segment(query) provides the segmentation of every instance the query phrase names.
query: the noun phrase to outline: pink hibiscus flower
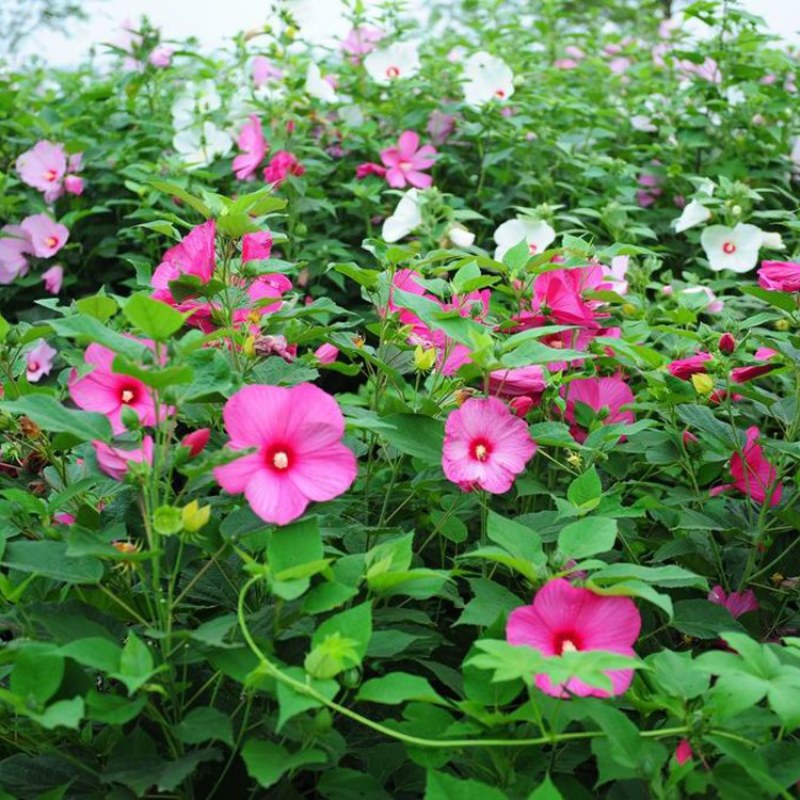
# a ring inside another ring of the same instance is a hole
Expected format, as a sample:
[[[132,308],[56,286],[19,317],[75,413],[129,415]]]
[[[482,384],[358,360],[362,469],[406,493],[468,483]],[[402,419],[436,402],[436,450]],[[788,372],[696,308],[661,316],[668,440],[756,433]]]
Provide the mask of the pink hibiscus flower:
[[[762,288],[773,291],[796,292],[800,291],[800,263],[790,262],[763,261],[758,272],[758,283]]]
[[[310,502],[330,500],[346,492],[357,476],[357,462],[354,454],[341,441],[344,431],[344,417],[335,399],[314,385],[306,383],[290,388],[259,385],[245,386],[228,400],[223,410],[225,428],[230,437],[229,448],[233,451],[257,447],[257,452],[243,456],[228,464],[214,469],[215,479],[229,493],[243,493],[254,512],[265,521],[281,525],[288,524],[302,515]]]
[[[264,158],[269,148],[264,136],[260,119],[255,115],[250,115],[248,122],[244,124],[237,140],[238,147],[244,152],[234,158],[232,168],[238,180],[252,180],[258,167]]]
[[[128,450],[96,440],[92,442],[99,467],[105,473],[117,481],[122,481],[127,473],[131,464],[144,464],[152,465],[153,459],[153,438],[149,436],[144,436],[141,447]]]
[[[305,169],[299,162],[295,155],[285,150],[281,150],[276,152],[263,172],[263,177],[266,182],[274,184],[277,189],[289,175],[301,176],[305,173]]]
[[[270,258],[273,241],[269,231],[246,233],[242,238],[242,264],[257,260],[267,260]]]
[[[69,238],[69,231],[64,225],[54,222],[47,214],[37,214],[25,218],[22,222],[20,227],[29,239],[31,248],[34,255],[40,258],[49,258],[56,254],[66,243]]]
[[[752,590],[747,590],[743,592],[731,592],[727,595],[721,585],[715,585],[709,593],[707,599],[713,603],[727,608],[733,617],[737,618],[748,612],[757,611],[759,607],[755,594]]]
[[[380,154],[381,160],[387,169],[385,178],[390,187],[397,188],[403,188],[409,185],[422,189],[430,187],[434,181],[431,176],[421,172],[430,168],[435,162],[436,149],[431,145],[419,146],[419,137],[414,131],[406,131],[400,135],[397,146],[384,149]]]
[[[356,180],[362,180],[371,175],[375,175],[382,178],[386,176],[386,168],[378,164],[370,162],[364,163],[357,166],[356,171]]]
[[[749,497],[757,503],[764,504],[768,502],[771,507],[779,504],[782,494],[782,484],[778,482],[776,470],[763,455],[763,450],[757,442],[761,432],[757,426],[751,426],[746,433],[746,440],[741,452],[732,453],[729,468],[734,482],[711,488],[711,495],[715,496],[730,489],[735,489]]]
[[[537,365],[524,367],[495,370],[489,373],[489,393],[502,398],[512,398],[525,396],[534,399],[538,398],[545,390],[546,384],[542,367]]]
[[[561,389],[561,393],[566,402],[565,418],[570,424],[570,430],[574,438],[580,443],[586,440],[588,433],[577,421],[577,404],[583,404],[595,413],[595,419],[599,419],[603,425],[619,423],[632,424],[635,420],[633,412],[622,408],[634,402],[633,392],[621,377],[612,376],[608,377],[594,377],[575,379]]]
[[[178,305],[168,284],[184,275],[195,275],[202,284],[207,284],[213,275],[216,265],[215,242],[215,220],[210,220],[190,230],[182,241],[165,252],[162,261],[153,273],[150,284],[154,287],[153,298],[172,305]],[[180,307],[182,311],[189,309]]]
[[[442,466],[446,477],[465,491],[472,491],[478,488],[494,494],[502,494],[510,490],[517,475],[523,472],[527,463],[536,452],[536,445],[530,436],[527,424],[521,419],[513,415],[506,405],[495,397],[483,398],[471,398],[448,416],[445,427],[445,436],[442,455]]]
[[[94,368],[83,377],[79,376],[77,370],[73,370],[68,382],[70,396],[77,406],[87,411],[99,412],[109,418],[114,434],[120,434],[126,430],[121,418],[123,408],[128,407],[134,411],[144,426],[158,424],[156,408],[152,390],[136,378],[114,372],[112,366],[115,354],[112,350],[94,343],[89,345],[84,355],[85,362]],[[161,412],[162,418],[173,413],[174,409],[162,406]],[[139,341],[152,347],[152,343],[145,340]]]
[[[15,225],[5,225],[0,231],[0,284],[8,284],[12,282],[18,277],[24,276],[28,271],[29,265],[25,255],[32,253],[32,245],[29,236],[21,226]]]
[[[599,290],[605,282],[602,266],[592,265],[586,267],[554,270],[542,273],[534,280],[533,289],[532,308],[536,312],[556,323],[591,327],[596,325],[596,310],[599,302],[584,299],[584,292]]]
[[[637,640],[641,627],[641,617],[633,601],[625,597],[598,595],[588,589],[572,586],[568,580],[560,578],[548,581],[536,594],[532,604],[514,609],[509,616],[506,631],[507,641],[514,645],[531,647],[546,657],[561,656],[564,652],[579,651],[599,651],[634,657],[633,645]],[[622,694],[628,689],[633,677],[633,670],[625,669],[605,672],[613,685],[610,691],[587,685],[575,677],[555,686],[546,674],[536,675],[535,684],[540,690],[554,697],[584,696],[605,697]]]
[[[29,383],[38,382],[40,378],[50,373],[54,358],[57,354],[57,350],[52,347],[44,340],[40,340],[27,354],[26,359],[26,376]]]

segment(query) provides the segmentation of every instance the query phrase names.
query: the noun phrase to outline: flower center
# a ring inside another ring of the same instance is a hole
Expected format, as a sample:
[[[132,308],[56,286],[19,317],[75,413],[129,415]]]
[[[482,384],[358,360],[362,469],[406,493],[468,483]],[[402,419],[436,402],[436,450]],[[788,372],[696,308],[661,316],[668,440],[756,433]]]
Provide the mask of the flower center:
[[[28,362],[28,371],[33,372],[35,372],[39,370],[40,366],[38,362],[34,360]]]
[[[730,255],[736,251],[736,245],[731,242],[724,242],[722,249],[724,253]]]
[[[474,459],[480,462],[485,462],[489,457],[491,450],[489,444],[482,440],[476,440],[472,446],[472,454]]]
[[[528,248],[529,246],[529,252],[532,256],[536,254],[538,250],[538,246],[534,243],[529,243]]]
[[[44,179],[49,182],[53,182],[57,179],[58,175],[57,171],[53,169],[48,169],[43,174]]]
[[[277,469],[284,470],[288,468],[289,463],[289,459],[287,453],[283,451],[278,451],[273,454],[272,459],[273,466]]]
[[[399,167],[403,172],[407,172],[412,169],[412,165],[410,162],[406,161],[402,161],[399,163]]]
[[[387,77],[391,78],[395,78],[399,77],[400,73],[400,68],[396,66],[389,66],[386,70]]]
[[[53,248],[57,246],[59,241],[57,237],[53,236],[50,236],[45,239],[46,244],[49,248]]]
[[[123,404],[130,404],[133,400],[135,396],[135,392],[131,389],[124,389],[121,393],[121,400]]]
[[[502,89],[498,89],[494,92],[496,96],[501,99],[505,98],[506,94],[504,90]]]
[[[554,648],[557,655],[561,655],[566,652],[574,652],[582,650],[582,643],[580,637],[573,631],[567,631],[557,635],[554,644]]]

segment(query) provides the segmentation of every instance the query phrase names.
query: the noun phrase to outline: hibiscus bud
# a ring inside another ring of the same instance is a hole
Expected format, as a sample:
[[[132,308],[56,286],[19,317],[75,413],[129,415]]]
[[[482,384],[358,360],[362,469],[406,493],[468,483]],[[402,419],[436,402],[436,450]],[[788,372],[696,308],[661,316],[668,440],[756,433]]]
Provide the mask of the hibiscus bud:
[[[436,358],[436,353],[435,348],[424,348],[419,344],[414,351],[414,361],[415,367],[418,371],[423,372],[430,370],[434,365]]]
[[[684,446],[687,450],[691,448],[699,443],[698,437],[688,430],[685,430],[682,435],[682,441]]]
[[[339,349],[329,343],[325,343],[315,350],[314,354],[321,365],[327,365],[335,362],[339,353]]]
[[[630,303],[623,304],[621,309],[623,313],[627,316],[631,316],[635,315],[637,311],[636,306]]]
[[[136,411],[128,405],[124,405],[121,410],[120,417],[122,424],[130,431],[138,430],[140,426],[140,419]]]
[[[509,406],[513,414],[518,417],[525,417],[534,405],[534,402],[532,398],[524,396],[514,397],[509,403]]]
[[[201,507],[197,500],[193,500],[181,509],[181,517],[184,530],[190,533],[194,533],[198,531],[207,524],[210,518],[211,507],[208,505]]]
[[[181,441],[181,446],[189,449],[189,453],[190,457],[195,457],[204,450],[209,440],[211,432],[209,428],[201,428],[183,437]]]
[[[729,355],[735,351],[737,344],[733,335],[729,332],[725,332],[720,337],[718,344],[719,351]]]
[[[678,744],[675,751],[675,758],[677,762],[681,766],[690,761],[691,761],[693,753],[691,746],[688,740],[684,738]]]
[[[742,212],[742,210],[741,206],[737,204],[732,207],[731,210],[732,215],[737,217],[741,216]]]
[[[172,506],[164,505],[155,510],[153,516],[153,526],[157,533],[164,535],[171,535],[180,531],[182,527],[182,519],[180,510]]]
[[[712,377],[705,373],[696,373],[691,376],[691,381],[698,394],[707,395],[713,391],[714,385]]]
[[[788,320],[784,319],[778,319],[774,324],[775,329],[779,331],[788,331],[790,328],[790,324]]]
[[[20,430],[26,438],[33,439],[39,438],[41,434],[41,428],[28,417],[24,416],[19,419]]]

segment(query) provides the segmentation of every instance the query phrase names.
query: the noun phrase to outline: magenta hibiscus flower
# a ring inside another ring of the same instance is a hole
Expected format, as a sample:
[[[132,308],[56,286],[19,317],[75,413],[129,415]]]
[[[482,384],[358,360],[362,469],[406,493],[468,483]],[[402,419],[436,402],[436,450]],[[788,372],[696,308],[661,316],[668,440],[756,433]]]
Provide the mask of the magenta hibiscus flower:
[[[229,448],[235,450],[257,448],[257,452],[246,455],[214,470],[215,479],[229,493],[243,493],[254,512],[265,521],[281,525],[288,524],[302,515],[310,502],[330,500],[346,492],[356,478],[357,462],[354,453],[341,442],[344,431],[344,417],[335,399],[314,385],[306,383],[291,388],[257,385],[243,387],[227,401],[223,411],[224,425],[230,437]]]
[[[513,415],[506,405],[496,397],[468,399],[461,407],[450,414],[446,423],[442,459],[443,470],[447,478],[465,491],[471,491],[478,488],[494,494],[501,494],[510,490],[517,475],[524,471],[525,466],[536,451],[536,445],[529,435],[527,423]]]
[[[568,580],[561,578],[549,581],[536,594],[532,604],[514,609],[508,617],[506,636],[509,644],[532,647],[545,657],[559,656],[565,652],[576,651],[600,651],[629,656],[635,656],[633,646],[641,629],[641,617],[633,601],[624,597],[598,595],[588,589],[572,586]],[[537,675],[535,681],[537,688],[554,697],[585,696],[605,697],[624,693],[632,682],[633,670],[625,669],[605,672],[612,683],[611,692],[588,685],[574,677],[556,686],[546,674]]]

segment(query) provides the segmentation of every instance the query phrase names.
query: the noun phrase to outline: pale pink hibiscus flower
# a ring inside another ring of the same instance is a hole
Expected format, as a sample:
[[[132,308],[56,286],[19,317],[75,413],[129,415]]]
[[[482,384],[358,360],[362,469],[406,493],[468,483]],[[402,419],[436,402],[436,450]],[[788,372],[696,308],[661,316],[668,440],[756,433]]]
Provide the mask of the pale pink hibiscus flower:
[[[44,140],[38,142],[34,147],[19,156],[16,163],[16,168],[22,180],[27,184],[43,193],[45,201],[49,203],[53,202],[60,197],[63,192],[62,182],[67,170],[67,158],[63,145]]]
[[[252,180],[257,169],[263,160],[269,148],[264,136],[261,123],[258,117],[254,114],[249,116],[249,121],[244,124],[237,140],[238,147],[244,152],[234,158],[232,166],[238,180]]]
[[[153,440],[151,436],[147,435],[143,437],[141,448],[125,449],[96,440],[92,442],[99,468],[106,474],[118,481],[122,481],[130,468],[131,464],[144,464],[153,465]]]
[[[46,270],[42,275],[42,279],[45,286],[45,290],[52,295],[57,295],[61,289],[63,281],[63,267],[60,265],[55,265]]]
[[[355,57],[363,56],[375,49],[377,43],[383,39],[385,34],[381,29],[365,25],[352,28],[345,39],[341,43],[341,49],[346,52]]]
[[[28,381],[32,383],[37,382],[44,376],[49,374],[52,368],[54,358],[57,354],[57,350],[52,347],[44,340],[40,340],[26,355],[26,376]]]
[[[536,452],[536,445],[530,436],[527,424],[521,419],[513,415],[505,403],[494,397],[482,398],[470,398],[459,408],[451,412],[445,424],[445,435],[442,454],[442,466],[446,477],[465,491],[481,489],[493,494],[502,494],[510,490],[517,475],[523,472],[527,463]]]
[[[280,80],[283,76],[283,71],[275,66],[267,57],[260,55],[254,57],[251,64],[253,82],[256,88],[259,88],[270,80]]]
[[[32,252],[32,246],[29,236],[21,226],[15,225],[5,225],[0,231],[0,284],[9,284],[17,278],[27,274],[29,266],[26,256]]]
[[[110,420],[114,434],[120,434],[126,430],[121,418],[122,410],[127,407],[134,411],[143,425],[148,426],[158,424],[155,401],[152,390],[143,383],[134,377],[114,372],[112,367],[115,356],[113,351],[96,343],[89,345],[84,355],[85,362],[93,366],[92,371],[81,377],[76,370],[72,371],[68,384],[70,395],[74,403],[83,410],[101,413]],[[173,413],[174,409],[162,406],[161,411],[162,418]],[[150,342],[140,340],[145,344],[152,346]]]
[[[59,252],[69,239],[69,231],[66,226],[55,222],[46,214],[37,214],[25,218],[22,222],[20,227],[29,239],[31,248],[34,255],[40,258],[49,258]]]
[[[777,479],[777,472],[764,455],[761,447],[758,443],[760,432],[758,426],[751,426],[746,433],[746,440],[741,451],[732,453],[729,470],[733,478],[732,483],[711,488],[711,495],[713,496],[734,488],[758,503],[774,506],[780,502],[783,486]]]
[[[566,402],[565,418],[570,424],[570,430],[574,438],[581,443],[586,440],[588,433],[578,421],[578,404],[582,404],[595,413],[595,419],[606,425],[621,423],[632,424],[635,420],[633,412],[624,408],[634,402],[634,397],[630,388],[620,376],[611,376],[607,377],[594,377],[575,379],[561,389],[561,393]]]
[[[560,578],[548,581],[536,594],[532,604],[514,609],[509,616],[506,629],[506,639],[512,645],[532,647],[545,657],[559,656],[566,652],[599,651],[634,657],[635,653],[633,647],[641,630],[641,617],[633,601],[625,597],[598,595],[588,589],[573,586],[567,579]],[[611,691],[588,685],[574,677],[561,684],[554,684],[546,674],[536,674],[535,683],[540,690],[553,697],[586,696],[605,697],[623,694],[629,687],[633,677],[633,669],[610,670],[605,673],[612,683]]]
[[[381,160],[387,169],[386,174],[387,183],[394,188],[403,188],[409,185],[422,189],[430,187],[433,182],[433,178],[422,171],[428,169],[435,163],[436,149],[431,145],[420,146],[419,135],[412,131],[406,131],[400,135],[397,146],[384,149],[380,154]]]
[[[214,469],[215,480],[228,492],[244,494],[254,513],[268,522],[284,526],[303,515],[309,503],[331,500],[347,491],[357,476],[357,458],[341,441],[344,431],[344,417],[335,399],[314,385],[306,383],[290,388],[260,385],[247,386],[235,393],[227,402],[223,410],[224,425],[230,438],[228,446],[233,451],[257,447],[257,451]]]

